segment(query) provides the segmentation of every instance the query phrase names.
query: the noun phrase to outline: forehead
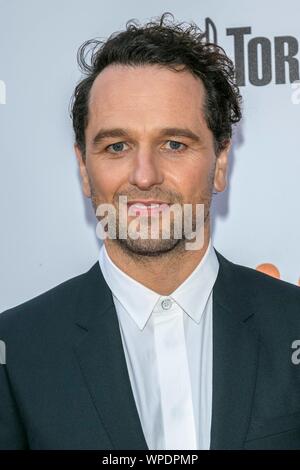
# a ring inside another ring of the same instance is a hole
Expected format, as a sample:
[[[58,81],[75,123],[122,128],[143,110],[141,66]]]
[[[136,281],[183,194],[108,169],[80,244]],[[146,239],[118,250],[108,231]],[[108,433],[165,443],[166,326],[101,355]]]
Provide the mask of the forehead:
[[[184,116],[186,120],[197,120],[201,119],[205,89],[200,79],[187,70],[178,72],[154,65],[131,66],[114,64],[105,68],[96,78],[91,88],[89,100],[89,117],[97,119],[104,118],[135,118],[142,121],[157,119],[159,115],[164,119],[167,115],[178,116]]]

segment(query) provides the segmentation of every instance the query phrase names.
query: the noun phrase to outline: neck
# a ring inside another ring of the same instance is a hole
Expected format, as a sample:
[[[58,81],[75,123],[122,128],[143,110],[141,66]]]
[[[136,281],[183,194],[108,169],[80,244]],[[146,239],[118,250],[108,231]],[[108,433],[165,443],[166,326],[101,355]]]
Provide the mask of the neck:
[[[116,266],[128,275],[148,288],[162,295],[170,295],[193,271],[202,259],[208,247],[210,236],[210,231],[209,222],[204,226],[204,244],[200,249],[194,250],[187,250],[180,244],[176,246],[173,250],[160,256],[154,257],[146,256],[142,257],[131,254],[126,251],[114,240],[106,239],[104,243],[109,256]]]

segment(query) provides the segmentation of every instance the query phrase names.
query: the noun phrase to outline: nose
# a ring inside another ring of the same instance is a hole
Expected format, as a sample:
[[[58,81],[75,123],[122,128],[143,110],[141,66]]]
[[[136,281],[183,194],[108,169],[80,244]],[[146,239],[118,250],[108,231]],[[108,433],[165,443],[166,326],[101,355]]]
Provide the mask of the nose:
[[[137,151],[129,177],[129,183],[136,186],[140,189],[144,190],[148,189],[154,185],[161,184],[164,179],[162,169],[161,169],[159,160],[155,154],[149,149],[142,148]]]

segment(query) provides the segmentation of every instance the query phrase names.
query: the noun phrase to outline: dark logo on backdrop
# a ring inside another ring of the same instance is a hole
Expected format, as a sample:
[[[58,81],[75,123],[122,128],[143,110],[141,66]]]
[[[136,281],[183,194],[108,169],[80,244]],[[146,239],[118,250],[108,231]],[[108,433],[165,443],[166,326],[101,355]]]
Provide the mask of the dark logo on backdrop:
[[[234,60],[236,71],[236,80],[238,86],[244,86],[248,83],[257,86],[264,86],[271,83],[280,84],[292,83],[300,80],[299,69],[299,57],[297,57],[299,49],[299,44],[297,38],[289,35],[281,36],[275,36],[272,38],[261,36],[253,36],[252,27],[247,26],[243,27],[226,28],[226,35],[232,37],[234,54]],[[211,42],[218,43],[217,29],[214,23],[210,18],[206,18],[205,25],[204,35],[207,42]]]

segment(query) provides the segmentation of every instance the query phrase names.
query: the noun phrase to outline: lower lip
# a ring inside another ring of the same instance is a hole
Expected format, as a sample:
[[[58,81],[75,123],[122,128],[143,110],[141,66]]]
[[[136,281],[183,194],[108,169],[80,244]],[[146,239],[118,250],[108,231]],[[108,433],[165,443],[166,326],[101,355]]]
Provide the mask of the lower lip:
[[[167,204],[163,204],[151,208],[150,206],[144,209],[133,204],[129,206],[128,205],[128,210],[130,206],[132,214],[137,215],[142,215],[140,216],[147,215],[154,215],[159,214],[168,210],[169,209],[169,205]]]

